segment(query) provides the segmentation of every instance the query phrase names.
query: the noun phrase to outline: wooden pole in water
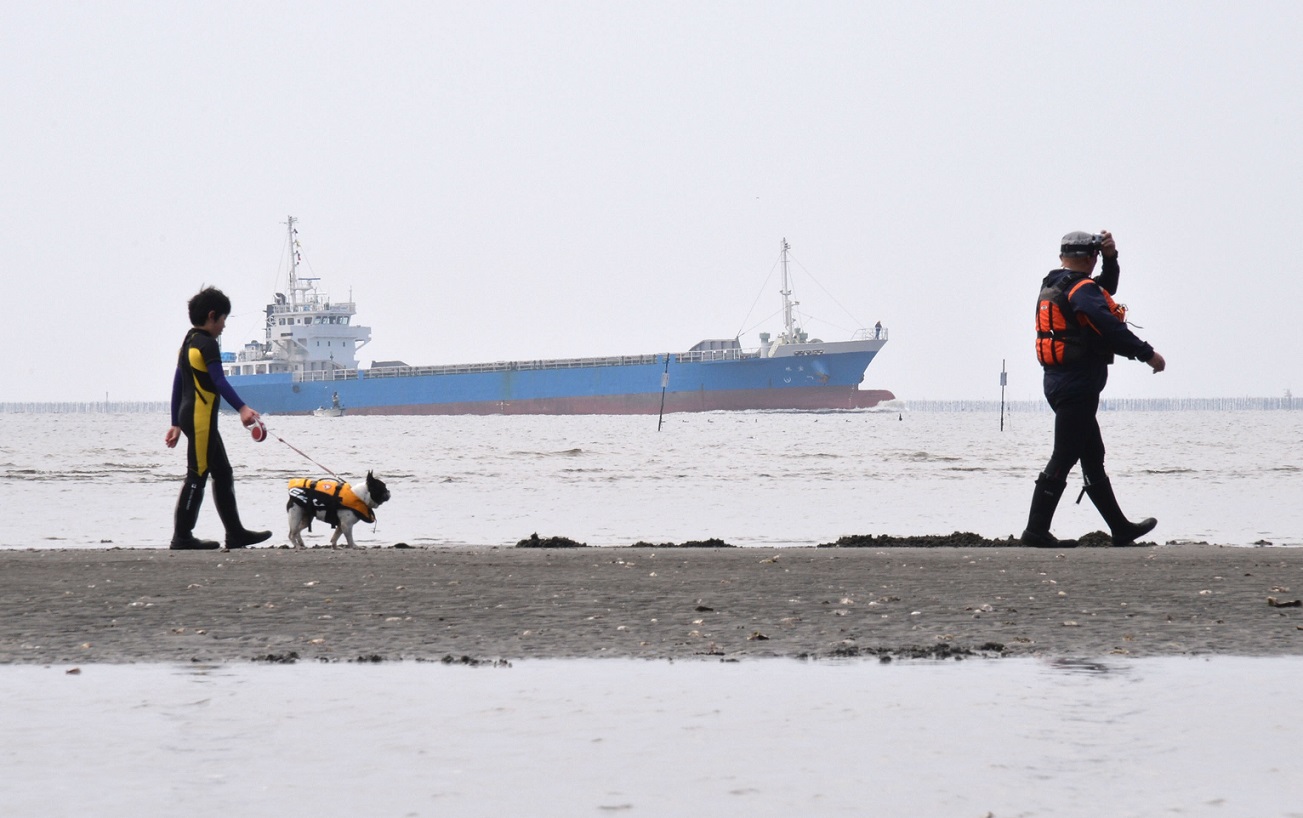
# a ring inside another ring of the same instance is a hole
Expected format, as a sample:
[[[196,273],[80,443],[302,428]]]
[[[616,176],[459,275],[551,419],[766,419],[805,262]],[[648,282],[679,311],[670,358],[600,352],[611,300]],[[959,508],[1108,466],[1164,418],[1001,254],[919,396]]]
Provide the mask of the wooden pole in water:
[[[1004,430],[1005,389],[1007,383],[1006,360],[1002,358],[1002,370],[1000,374],[1001,398],[1000,423],[1000,431]]]
[[[663,417],[666,394],[668,383],[668,370],[671,354],[667,353],[665,357],[665,368],[662,377],[662,394],[660,406],[660,411],[658,419],[658,432],[662,429]]]

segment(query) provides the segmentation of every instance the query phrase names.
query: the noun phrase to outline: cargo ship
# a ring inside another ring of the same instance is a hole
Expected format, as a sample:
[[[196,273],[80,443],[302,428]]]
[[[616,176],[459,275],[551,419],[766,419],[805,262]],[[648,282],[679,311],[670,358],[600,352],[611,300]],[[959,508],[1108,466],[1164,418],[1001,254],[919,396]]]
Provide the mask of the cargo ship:
[[[859,329],[850,340],[828,342],[809,338],[794,319],[788,271],[788,242],[781,244],[783,332],[776,338],[760,332],[760,348],[744,350],[737,338],[703,340],[685,352],[625,356],[507,361],[451,365],[412,366],[402,361],[374,361],[364,369],[356,355],[371,339],[371,328],[354,323],[355,303],[333,300],[318,288],[319,278],[300,275],[296,218],[289,219],[289,286],[266,306],[265,336],[223,356],[224,373],[242,398],[261,413],[277,415],[338,414],[327,410],[341,407],[350,415],[385,414],[646,414],[732,410],[846,410],[868,408],[895,397],[889,391],[859,389],[868,366],[887,341],[886,328]]]

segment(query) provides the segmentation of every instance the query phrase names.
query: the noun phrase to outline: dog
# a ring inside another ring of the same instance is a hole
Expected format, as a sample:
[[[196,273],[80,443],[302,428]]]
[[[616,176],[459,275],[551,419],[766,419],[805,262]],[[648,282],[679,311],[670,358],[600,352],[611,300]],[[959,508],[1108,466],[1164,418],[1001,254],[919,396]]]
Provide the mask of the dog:
[[[313,518],[325,521],[335,529],[329,544],[335,549],[342,533],[349,548],[356,548],[352,529],[359,520],[370,523],[376,522],[375,508],[390,499],[390,492],[381,480],[368,471],[365,486],[356,489],[348,483],[334,480],[315,480],[307,478],[297,478],[289,480],[289,499],[287,506],[290,544],[297,549],[305,548],[301,533],[305,528],[310,530]]]

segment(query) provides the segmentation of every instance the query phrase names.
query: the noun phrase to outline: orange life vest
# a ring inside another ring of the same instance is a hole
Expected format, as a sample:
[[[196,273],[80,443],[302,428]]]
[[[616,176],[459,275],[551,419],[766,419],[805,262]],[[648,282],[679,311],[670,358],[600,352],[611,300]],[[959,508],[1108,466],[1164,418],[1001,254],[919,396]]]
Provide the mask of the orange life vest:
[[[1039,296],[1036,315],[1036,353],[1038,361],[1044,366],[1057,366],[1077,363],[1085,357],[1090,347],[1091,336],[1086,333],[1087,328],[1097,337],[1102,334],[1086,315],[1078,312],[1072,308],[1070,300],[1079,288],[1087,284],[1100,285],[1089,277],[1069,278],[1057,285],[1044,287]],[[1112,315],[1125,323],[1126,307],[1116,303],[1106,288],[1099,288]]]

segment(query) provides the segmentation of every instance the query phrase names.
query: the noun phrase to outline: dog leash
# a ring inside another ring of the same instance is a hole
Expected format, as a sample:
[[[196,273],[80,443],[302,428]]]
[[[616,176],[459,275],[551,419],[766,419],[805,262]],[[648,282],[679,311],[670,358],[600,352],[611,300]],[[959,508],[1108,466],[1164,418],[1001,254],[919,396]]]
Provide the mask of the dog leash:
[[[276,439],[324,471],[329,474],[342,483],[346,481],[334,472],[319,463],[301,450],[286,441],[278,435],[273,434]]]

